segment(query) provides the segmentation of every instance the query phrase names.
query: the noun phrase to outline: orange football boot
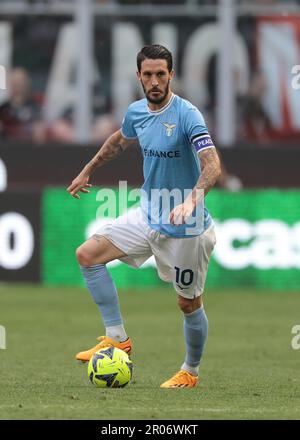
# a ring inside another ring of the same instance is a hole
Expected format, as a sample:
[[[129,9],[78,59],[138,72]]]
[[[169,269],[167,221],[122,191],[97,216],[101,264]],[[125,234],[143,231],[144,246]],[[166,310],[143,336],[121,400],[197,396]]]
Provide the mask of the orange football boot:
[[[182,370],[178,371],[173,377],[162,384],[161,383],[160,388],[191,388],[196,386],[198,381],[198,376],[195,376],[186,371]]]
[[[132,343],[130,338],[123,342],[118,342],[111,338],[105,336],[101,336],[96,339],[101,342],[97,344],[97,345],[90,349],[86,351],[80,352],[76,354],[76,359],[83,362],[88,362],[94,353],[103,348],[113,346],[118,348],[124,351],[129,355],[131,354],[132,348]]]

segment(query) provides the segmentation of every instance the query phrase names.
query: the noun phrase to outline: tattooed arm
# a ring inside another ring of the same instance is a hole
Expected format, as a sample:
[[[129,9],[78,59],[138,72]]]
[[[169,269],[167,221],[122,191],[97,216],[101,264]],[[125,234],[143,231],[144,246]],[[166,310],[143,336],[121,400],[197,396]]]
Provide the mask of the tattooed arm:
[[[95,171],[95,169],[102,166],[122,153],[125,149],[134,144],[138,141],[135,139],[125,139],[122,135],[120,130],[118,130],[109,137],[95,156],[91,160],[83,169],[79,175],[73,180],[71,184],[66,190],[75,198],[80,198],[78,191],[85,193],[89,192],[88,187],[89,189],[92,185],[88,183],[90,175]]]
[[[199,152],[199,156],[201,163],[201,174],[194,188],[184,202],[173,209],[170,215],[170,221],[174,224],[180,224],[185,223],[186,219],[192,214],[198,202],[202,200],[204,197],[214,185],[221,173],[220,161],[216,150],[214,147],[205,149]]]
[[[201,163],[201,169],[202,169],[200,177],[193,191],[199,189],[204,191],[204,197],[214,185],[219,177],[221,173],[221,167],[219,157],[217,152],[215,148],[209,148],[199,152],[199,156]],[[199,201],[197,199],[196,203]]]

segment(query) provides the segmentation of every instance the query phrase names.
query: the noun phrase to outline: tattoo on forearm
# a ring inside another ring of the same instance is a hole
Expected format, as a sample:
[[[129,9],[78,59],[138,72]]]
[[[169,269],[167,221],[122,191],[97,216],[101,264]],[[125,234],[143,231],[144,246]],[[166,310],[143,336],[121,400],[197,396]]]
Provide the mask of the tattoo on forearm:
[[[105,162],[107,162],[111,160],[115,157],[123,152],[124,150],[120,144],[118,143],[111,142],[107,141],[100,150],[99,155],[97,158],[97,162],[102,160]]]
[[[88,164],[88,168],[91,172],[99,166],[103,165],[105,163],[110,161],[114,158],[121,154],[127,147],[133,143],[133,141],[124,141],[121,136],[120,132],[116,132],[109,137],[98,152]]]
[[[205,196],[209,190],[213,187],[217,180],[220,175],[220,163],[218,155],[215,148],[205,149],[201,154],[200,152],[201,166],[202,170],[201,175],[196,185],[197,189],[203,189]]]
[[[95,159],[97,159],[97,162],[101,161],[106,162],[108,162],[120,154],[123,153],[124,149],[121,144],[117,140],[112,137],[110,137],[104,144]]]

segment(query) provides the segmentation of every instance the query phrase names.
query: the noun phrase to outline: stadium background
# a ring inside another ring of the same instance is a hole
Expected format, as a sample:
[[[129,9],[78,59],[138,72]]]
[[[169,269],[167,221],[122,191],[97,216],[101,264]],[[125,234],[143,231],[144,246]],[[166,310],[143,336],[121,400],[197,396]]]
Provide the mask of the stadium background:
[[[143,5],[119,5],[109,2],[90,4],[95,10],[89,10],[87,2],[79,3],[38,2],[24,3],[22,9],[19,2],[2,2],[0,27],[1,37],[0,63],[7,68],[21,67],[27,70],[31,83],[31,93],[41,106],[39,118],[45,126],[45,135],[33,143],[30,130],[25,133],[6,129],[3,121],[0,149],[2,185],[1,204],[1,280],[38,281],[45,283],[79,284],[80,278],[73,256],[75,247],[84,239],[88,223],[95,221],[98,205],[94,192],[79,203],[68,199],[65,188],[82,166],[95,152],[102,139],[118,126],[128,103],[141,94],[134,79],[136,52],[141,45],[158,40],[173,49],[176,69],[174,89],[197,105],[203,111],[228,173],[240,179],[236,185],[234,180],[230,194],[230,176],[206,198],[213,215],[220,224],[222,232],[209,274],[208,285],[239,285],[298,289],[297,275],[300,264],[300,209],[297,200],[300,121],[300,91],[292,87],[293,67],[298,65],[300,50],[300,17],[287,11],[297,11],[296,4],[276,4],[278,14],[273,7],[239,1],[232,10],[236,21],[232,29],[220,19],[217,7],[213,2],[188,2],[184,5],[151,6],[145,11]],[[129,185],[138,187],[142,180],[140,152],[134,151],[94,176],[93,183],[102,187],[118,187],[118,180],[127,180]],[[124,267],[113,271],[118,285],[134,283],[159,284],[154,268],[137,271]],[[236,52],[234,58],[230,57],[230,39],[223,48],[234,78],[233,85],[225,74],[218,75],[216,64],[220,28],[235,40]],[[77,53],[76,20],[85,32],[89,32]],[[223,115],[225,122],[226,133],[218,131],[219,119]],[[78,69],[76,74],[76,61],[80,61],[86,62],[83,73]],[[222,88],[233,90],[234,96],[222,97]],[[9,97],[9,90],[0,92],[2,104]],[[235,110],[234,121],[228,120],[227,113]],[[69,271],[60,274],[63,260]],[[83,121],[81,103],[88,108]],[[254,84],[256,75],[263,76],[259,85]],[[57,133],[55,129],[59,124],[67,126]],[[217,113],[220,105],[224,110],[220,117]],[[23,215],[14,219],[13,212]],[[271,187],[279,191],[264,191]],[[9,88],[9,69],[6,80]],[[75,123],[80,118],[80,127]]]
[[[119,126],[125,109],[131,101],[142,96],[135,80],[135,56],[141,45],[158,42],[169,47],[174,55],[176,74],[173,85],[174,91],[196,104],[203,113],[221,156],[224,174],[207,198],[207,205],[216,222],[218,243],[208,272],[207,289],[215,295],[236,291],[241,298],[245,292],[250,309],[266,290],[278,302],[278,294],[299,293],[300,243],[299,165],[300,161],[300,32],[300,3],[296,1],[208,1],[204,0],[124,1],[13,1],[0,2],[0,65],[6,68],[6,87],[0,90],[0,274],[2,298],[28,300],[28,307],[35,307],[36,297],[31,294],[28,281],[35,292],[67,292],[83,285],[74,254],[75,249],[104,218],[96,218],[98,208],[97,191],[104,188],[111,188],[119,198],[118,182],[126,180],[130,189],[139,187],[142,181],[141,156],[138,150],[127,151],[113,162],[95,173],[92,179],[94,189],[78,201],[66,194],[66,187],[97,150],[102,141]],[[158,279],[153,263],[150,259],[140,270],[134,270],[122,264],[109,265],[110,270],[119,289],[153,292],[167,287]],[[8,119],[5,103],[12,101],[10,86],[12,71],[21,67],[30,80],[30,90],[25,90],[35,108],[35,118],[22,118],[18,121]],[[286,346],[289,350],[291,325],[297,324],[287,310]],[[0,321],[10,332],[9,317],[4,299]]]

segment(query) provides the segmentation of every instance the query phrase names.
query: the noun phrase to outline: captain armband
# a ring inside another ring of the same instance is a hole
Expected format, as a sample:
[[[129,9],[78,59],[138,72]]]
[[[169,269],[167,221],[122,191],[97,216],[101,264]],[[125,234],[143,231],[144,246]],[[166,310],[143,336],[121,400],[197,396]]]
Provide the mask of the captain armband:
[[[208,133],[204,133],[204,134],[197,135],[192,138],[192,143],[194,146],[197,152],[201,151],[205,149],[214,147],[214,144],[209,134]]]

